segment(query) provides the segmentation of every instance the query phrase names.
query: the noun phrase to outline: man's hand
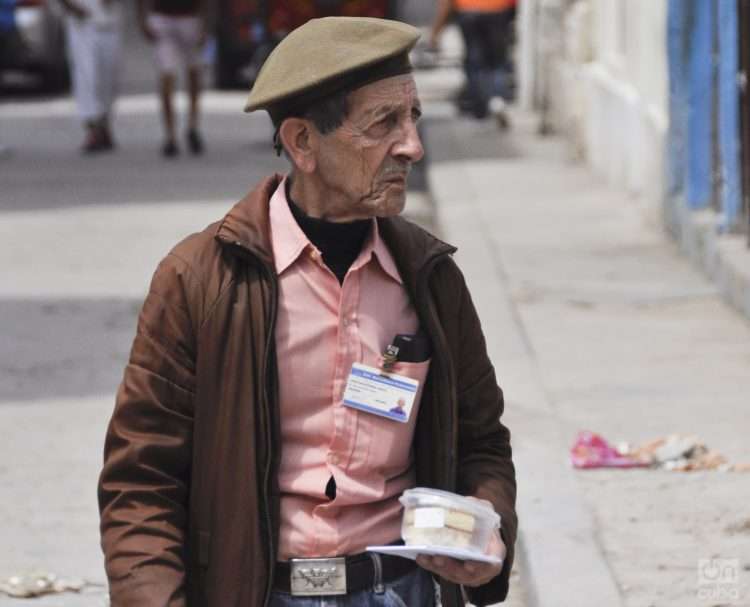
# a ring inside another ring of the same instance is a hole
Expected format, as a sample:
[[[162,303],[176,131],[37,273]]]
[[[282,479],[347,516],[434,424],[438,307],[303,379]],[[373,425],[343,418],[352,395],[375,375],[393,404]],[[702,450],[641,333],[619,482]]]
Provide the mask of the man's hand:
[[[507,553],[507,549],[498,530],[494,530],[485,549],[485,554],[498,557],[501,561],[499,565],[477,561],[464,561],[448,557],[420,555],[417,558],[417,564],[423,568],[451,582],[470,587],[477,587],[487,583],[500,574]],[[468,498],[482,503],[492,508],[492,504],[486,500],[482,500],[472,497]]]
[[[417,558],[417,565],[451,582],[470,587],[477,587],[487,583],[502,572],[502,563],[496,564],[474,561],[464,561],[448,557],[420,555]],[[495,530],[484,553],[495,556],[504,561],[507,550],[500,536],[499,531]]]

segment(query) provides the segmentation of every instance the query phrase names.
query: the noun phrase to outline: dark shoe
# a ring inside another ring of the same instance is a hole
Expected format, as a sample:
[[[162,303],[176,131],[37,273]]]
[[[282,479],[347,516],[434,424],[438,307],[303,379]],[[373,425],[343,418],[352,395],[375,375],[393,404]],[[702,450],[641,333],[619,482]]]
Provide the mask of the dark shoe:
[[[96,131],[90,131],[87,135],[81,147],[81,152],[86,155],[104,151],[108,149],[105,142],[102,138],[100,133]]]
[[[177,145],[173,140],[170,140],[165,142],[162,148],[162,155],[167,158],[173,158],[179,155],[179,149]]]
[[[489,115],[489,111],[488,106],[486,101],[474,100],[471,111],[471,115],[478,120],[482,120]]]
[[[109,128],[105,125],[100,128],[100,137],[101,141],[102,149],[107,151],[112,150],[116,147]]]
[[[187,134],[187,139],[188,145],[190,150],[193,155],[201,155],[204,151],[204,144],[201,136],[198,131],[194,129],[190,129]]]
[[[468,115],[473,113],[474,102],[471,96],[470,96],[468,87],[464,86],[460,91],[455,99],[456,106],[460,114]]]

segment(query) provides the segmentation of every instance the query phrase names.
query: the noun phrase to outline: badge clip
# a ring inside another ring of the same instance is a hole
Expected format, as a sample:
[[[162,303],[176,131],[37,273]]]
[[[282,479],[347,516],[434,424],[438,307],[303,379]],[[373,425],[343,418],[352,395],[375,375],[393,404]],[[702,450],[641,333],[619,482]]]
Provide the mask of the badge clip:
[[[397,346],[391,344],[388,345],[384,354],[383,355],[383,360],[382,367],[384,371],[390,371],[398,359],[398,355],[400,348]]]

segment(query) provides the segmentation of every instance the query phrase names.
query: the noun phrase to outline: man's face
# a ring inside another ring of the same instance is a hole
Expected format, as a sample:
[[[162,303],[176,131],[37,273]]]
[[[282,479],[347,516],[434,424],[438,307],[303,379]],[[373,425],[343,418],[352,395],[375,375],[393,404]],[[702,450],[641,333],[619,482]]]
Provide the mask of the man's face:
[[[418,161],[425,155],[415,126],[422,112],[414,79],[408,74],[388,78],[363,86],[349,95],[349,113],[341,126],[329,133],[321,136],[316,160],[323,191],[324,218],[333,221],[350,221],[359,219],[397,215],[404,209],[407,178],[413,163]]]

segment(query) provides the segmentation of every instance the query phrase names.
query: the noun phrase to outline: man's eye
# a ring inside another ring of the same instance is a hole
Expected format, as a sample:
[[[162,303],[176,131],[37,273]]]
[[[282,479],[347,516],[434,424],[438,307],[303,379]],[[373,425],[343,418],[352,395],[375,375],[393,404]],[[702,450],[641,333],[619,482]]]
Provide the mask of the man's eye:
[[[384,117],[379,123],[380,124],[387,127],[393,127],[397,125],[398,121],[398,117],[393,114]]]

